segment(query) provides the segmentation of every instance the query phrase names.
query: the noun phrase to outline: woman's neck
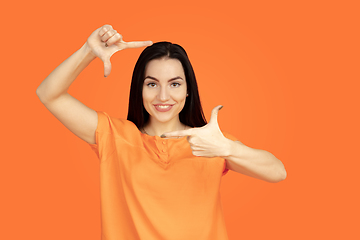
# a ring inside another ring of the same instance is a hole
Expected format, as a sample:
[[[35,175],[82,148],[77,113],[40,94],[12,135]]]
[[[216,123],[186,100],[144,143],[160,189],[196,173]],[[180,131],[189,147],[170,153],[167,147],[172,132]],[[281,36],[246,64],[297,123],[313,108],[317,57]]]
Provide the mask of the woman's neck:
[[[156,121],[150,117],[150,118],[147,124],[143,127],[145,133],[152,136],[160,136],[164,133],[180,130],[184,130],[188,127],[187,126],[181,123],[179,119],[174,119],[165,123]]]

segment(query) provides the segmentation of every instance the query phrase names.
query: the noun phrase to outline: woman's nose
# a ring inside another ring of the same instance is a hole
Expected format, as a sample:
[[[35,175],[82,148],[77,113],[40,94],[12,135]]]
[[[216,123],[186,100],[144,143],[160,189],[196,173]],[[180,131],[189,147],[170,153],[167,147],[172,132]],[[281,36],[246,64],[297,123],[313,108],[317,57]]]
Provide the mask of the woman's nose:
[[[161,101],[166,101],[168,100],[170,96],[169,95],[169,90],[165,87],[161,87],[158,96]]]

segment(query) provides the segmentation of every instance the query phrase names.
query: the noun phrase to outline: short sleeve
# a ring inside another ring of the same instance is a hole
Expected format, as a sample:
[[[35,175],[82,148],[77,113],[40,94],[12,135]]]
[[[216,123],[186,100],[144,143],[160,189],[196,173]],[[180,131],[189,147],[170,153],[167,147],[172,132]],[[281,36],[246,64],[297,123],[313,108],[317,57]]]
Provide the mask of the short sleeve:
[[[225,137],[231,140],[236,141],[237,141],[237,138],[227,132],[222,132]],[[228,173],[229,169],[227,168],[226,167],[226,160],[225,158],[224,165],[222,176],[223,176]]]
[[[106,112],[97,111],[98,118],[98,122],[95,135],[96,143],[94,144],[89,144],[91,148],[96,154],[101,161],[105,160],[116,150],[116,146],[119,141],[126,141],[129,136],[134,136],[134,132],[138,131],[136,126],[131,122],[127,120],[110,117]]]
[[[95,134],[96,143],[94,144],[89,144],[91,148],[95,153],[98,157],[100,160],[99,143],[99,138],[101,134],[102,133],[106,132],[110,132],[110,124],[105,124],[110,121],[110,117],[104,112],[97,111],[98,121],[98,122]],[[100,131],[100,135],[99,133]]]

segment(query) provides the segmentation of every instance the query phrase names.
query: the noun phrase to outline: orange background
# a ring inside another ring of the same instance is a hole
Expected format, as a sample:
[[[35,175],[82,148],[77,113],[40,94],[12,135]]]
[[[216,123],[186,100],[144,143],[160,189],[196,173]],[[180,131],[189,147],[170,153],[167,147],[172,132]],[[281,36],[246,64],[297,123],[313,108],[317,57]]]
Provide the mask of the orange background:
[[[108,22],[123,35],[125,41],[139,40],[170,41],[180,44],[187,50],[197,76],[203,107],[208,120],[212,108],[219,104],[225,105],[218,115],[221,129],[230,132],[246,145],[270,151],[284,163],[288,174],[286,181],[275,184],[264,182],[231,172],[223,178],[221,189],[225,218],[230,239],[359,239],[359,138],[359,52],[359,7],[355,1],[193,1],[57,1],[21,1],[1,3],[1,59],[2,89],[1,94],[2,158],[0,170],[1,194],[0,202],[1,210],[0,239],[69,239],[100,240],[99,163],[87,144],[76,137],[57,121],[38,100],[35,91],[39,84],[52,70],[81,46],[93,30]],[[72,95],[93,109],[105,111],[116,117],[126,118],[129,88],[133,67],[142,49],[131,49],[115,54],[112,58],[113,70],[108,78],[104,80],[102,62],[97,59],[82,73],[69,90]]]

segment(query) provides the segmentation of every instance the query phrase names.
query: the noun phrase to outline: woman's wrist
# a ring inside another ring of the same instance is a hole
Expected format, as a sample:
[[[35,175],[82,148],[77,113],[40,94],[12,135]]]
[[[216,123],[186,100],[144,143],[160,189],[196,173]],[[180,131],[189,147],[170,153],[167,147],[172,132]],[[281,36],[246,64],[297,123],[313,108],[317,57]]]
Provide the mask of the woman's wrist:
[[[226,159],[243,158],[245,154],[246,153],[251,150],[251,148],[250,148],[239,141],[235,141],[228,139],[227,140],[227,146],[224,151],[225,156],[222,157]]]
[[[91,48],[89,46],[87,42],[85,42],[85,44],[79,49],[82,50],[85,55],[85,58],[91,61],[95,59],[97,57],[93,52]]]
[[[224,141],[221,148],[221,158],[228,158],[233,155],[237,148],[236,149],[237,145],[236,142],[232,140],[225,137],[224,136]]]

